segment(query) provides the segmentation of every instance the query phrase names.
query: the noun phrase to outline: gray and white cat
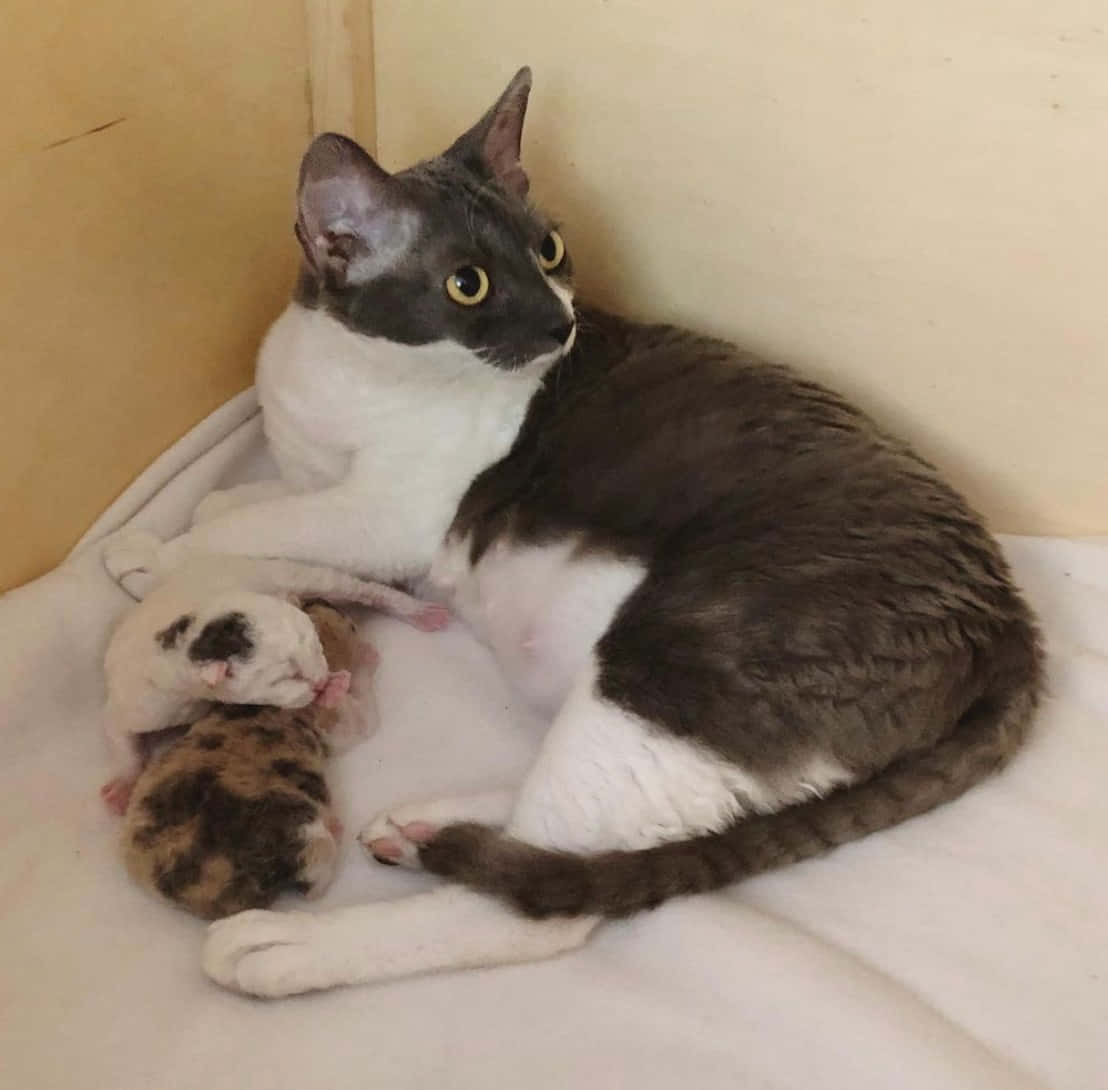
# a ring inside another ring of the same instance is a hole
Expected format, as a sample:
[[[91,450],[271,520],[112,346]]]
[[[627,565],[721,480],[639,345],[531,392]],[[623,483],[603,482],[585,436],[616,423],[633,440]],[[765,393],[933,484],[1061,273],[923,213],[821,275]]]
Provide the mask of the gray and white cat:
[[[935,470],[830,391],[719,341],[571,306],[570,261],[560,232],[530,202],[518,152],[531,74],[523,69],[488,113],[441,156],[390,176],[353,142],[330,134],[313,142],[301,168],[297,234],[306,256],[295,301],[267,335],[257,373],[268,439],[284,482],[218,496],[204,512],[222,511],[165,548],[168,564],[196,549],[278,555],[394,578],[423,577],[489,645],[517,687],[553,718],[539,757],[521,787],[486,796],[435,800],[382,815],[361,835],[379,859],[420,865],[457,882],[419,896],[316,915],[248,912],[212,926],[203,957],[208,974],[231,989],[271,996],[434,971],[547,957],[582,944],[597,923],[817,853],[951,800],[1003,764],[1025,736],[1041,687],[1037,631],[992,537]]]

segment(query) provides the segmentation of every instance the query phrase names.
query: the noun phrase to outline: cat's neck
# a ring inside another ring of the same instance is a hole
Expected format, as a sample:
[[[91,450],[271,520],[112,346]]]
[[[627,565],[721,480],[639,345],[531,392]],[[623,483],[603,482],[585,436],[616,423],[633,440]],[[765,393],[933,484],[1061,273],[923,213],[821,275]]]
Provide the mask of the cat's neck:
[[[518,431],[530,402],[554,360],[541,358],[514,372],[493,367],[467,348],[448,341],[412,346],[355,333],[324,311],[292,303],[271,329],[260,352],[257,382],[270,442],[285,474],[296,487],[319,488],[346,476],[355,457],[366,451],[369,461],[399,475],[431,472],[457,478],[459,488],[507,452]]]

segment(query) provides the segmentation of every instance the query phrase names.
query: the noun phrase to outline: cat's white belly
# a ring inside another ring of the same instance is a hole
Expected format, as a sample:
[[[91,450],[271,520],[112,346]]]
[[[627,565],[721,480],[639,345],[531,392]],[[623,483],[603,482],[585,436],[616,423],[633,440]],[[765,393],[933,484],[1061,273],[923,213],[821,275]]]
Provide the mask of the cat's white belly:
[[[575,539],[542,546],[510,544],[502,540],[493,543],[475,567],[469,564],[470,540],[451,538],[437,552],[428,579],[428,593],[449,605],[460,619],[493,650],[506,677],[535,710],[551,715],[561,706],[575,678],[589,662],[591,652],[623,602],[641,582],[647,569],[639,562],[581,550]]]

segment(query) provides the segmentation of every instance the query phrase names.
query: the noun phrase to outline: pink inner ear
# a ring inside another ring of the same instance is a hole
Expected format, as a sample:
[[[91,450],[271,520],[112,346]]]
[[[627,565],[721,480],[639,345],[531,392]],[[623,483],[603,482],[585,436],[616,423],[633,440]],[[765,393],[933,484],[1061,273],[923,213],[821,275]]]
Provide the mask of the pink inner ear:
[[[229,671],[228,663],[225,661],[216,661],[207,663],[200,668],[199,674],[201,678],[209,687],[213,688],[222,682],[226,677]]]

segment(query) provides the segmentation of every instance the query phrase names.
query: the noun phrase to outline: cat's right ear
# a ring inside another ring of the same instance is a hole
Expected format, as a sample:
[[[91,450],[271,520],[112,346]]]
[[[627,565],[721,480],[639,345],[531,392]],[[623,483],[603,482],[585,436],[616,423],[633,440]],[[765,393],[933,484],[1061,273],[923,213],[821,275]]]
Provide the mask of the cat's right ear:
[[[295,231],[309,264],[328,286],[337,289],[366,281],[384,272],[413,241],[417,217],[401,200],[391,177],[357,143],[339,134],[327,133],[314,139],[303,159],[300,170],[298,194],[298,215]]]

